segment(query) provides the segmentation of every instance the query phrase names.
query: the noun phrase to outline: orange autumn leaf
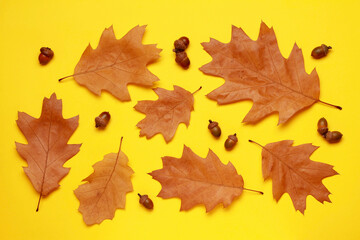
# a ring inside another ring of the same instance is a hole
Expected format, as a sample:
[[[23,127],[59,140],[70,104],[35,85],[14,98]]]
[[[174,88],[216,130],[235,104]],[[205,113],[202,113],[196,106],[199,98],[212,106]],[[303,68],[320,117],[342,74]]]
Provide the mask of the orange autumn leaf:
[[[93,165],[94,171],[91,175],[84,179],[87,183],[79,186],[74,192],[80,203],[79,211],[82,213],[84,222],[88,225],[99,224],[106,219],[113,219],[116,209],[125,209],[126,195],[127,193],[133,191],[131,180],[131,176],[134,172],[128,165],[128,158],[121,150],[121,142],[118,153],[112,153],[105,155],[103,160],[98,162]]]
[[[305,144],[296,146],[292,146],[293,142],[292,140],[286,140],[268,144],[263,146],[249,139],[249,141],[257,144],[262,147],[262,170],[264,180],[271,178],[273,183],[273,197],[278,202],[284,193],[288,193],[292,200],[295,209],[304,214],[306,207],[306,199],[308,195],[311,195],[320,202],[323,203],[324,201],[331,202],[328,196],[330,193],[326,187],[322,183],[322,179],[338,174],[331,165],[310,160],[310,156],[318,147],[314,146],[311,144]]]
[[[160,80],[147,69],[147,65],[159,58],[160,49],[156,48],[156,44],[148,45],[143,45],[142,40],[146,26],[137,26],[132,29],[124,36],[120,39],[116,39],[112,26],[104,30],[100,39],[98,47],[94,50],[89,44],[82,56],[76,67],[73,75],[65,77],[59,80],[60,81],[65,78],[73,76],[77,83],[86,87],[92,92],[97,95],[101,95],[101,90],[106,90],[121,101],[127,101],[131,100],[127,87],[128,84],[133,84],[143,86],[151,87],[155,81]]]
[[[48,195],[59,187],[59,181],[68,174],[70,168],[64,168],[63,164],[79,152],[81,144],[66,144],[78,126],[79,116],[68,119],[64,119],[62,115],[62,101],[57,99],[54,92],[49,99],[44,98],[43,103],[42,112],[39,119],[34,118],[23,112],[18,113],[17,125],[28,141],[27,145],[16,142],[16,149],[21,156],[29,165],[23,168],[35,189],[40,195],[37,208],[38,211],[41,198]]]
[[[190,114],[193,109],[194,99],[193,94],[178,86],[174,86],[174,90],[172,91],[160,88],[154,89],[154,92],[158,95],[159,99],[155,101],[139,101],[134,108],[140,112],[146,114],[146,118],[140,121],[137,125],[141,130],[140,132],[140,136],[146,136],[147,139],[151,138],[158,133],[161,133],[167,143],[173,139],[177,128],[180,123],[184,123],[188,127],[190,118]]]
[[[181,158],[176,158],[167,156],[162,158],[163,164],[163,168],[149,173],[154,179],[160,182],[162,188],[158,196],[165,199],[177,197],[181,199],[181,210],[188,210],[199,204],[203,204],[208,212],[215,208],[218,204],[222,203],[225,208],[232,203],[234,199],[240,196],[245,188],[242,176],[238,174],[235,168],[230,161],[227,165],[223,164],[213,151],[209,150],[208,154],[206,158],[202,158],[198,156],[188,147],[184,145],[183,153]]]
[[[269,115],[277,112],[279,115],[279,124],[287,122],[293,115],[317,102],[321,102],[341,109],[341,107],[332,105],[319,100],[320,89],[319,86],[319,78],[315,68],[310,75],[305,72],[303,55],[299,47],[295,44],[288,59],[284,58],[281,54],[273,28],[269,28],[262,21],[258,38],[255,42],[249,38],[241,28],[232,27],[232,37],[230,42],[226,44],[220,42],[214,39],[207,43],[202,43],[204,50],[210,54],[213,58],[211,62],[201,67],[200,70],[205,74],[224,78],[226,83],[214,90],[207,95],[211,100],[216,100],[218,104],[227,104],[245,100],[252,100],[254,104],[242,122],[255,123]]]

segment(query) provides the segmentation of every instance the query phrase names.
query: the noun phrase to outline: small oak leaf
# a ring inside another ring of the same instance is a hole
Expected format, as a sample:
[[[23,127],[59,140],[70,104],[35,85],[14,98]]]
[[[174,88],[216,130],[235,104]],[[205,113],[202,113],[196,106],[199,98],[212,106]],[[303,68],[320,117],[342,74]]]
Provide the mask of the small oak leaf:
[[[41,116],[37,119],[23,112],[18,113],[17,125],[28,141],[27,145],[16,142],[16,148],[21,157],[28,163],[28,166],[23,168],[35,189],[40,195],[37,208],[38,212],[41,198],[48,195],[59,187],[59,181],[67,175],[70,169],[63,167],[63,164],[79,152],[81,144],[66,144],[78,126],[79,116],[68,119],[64,119],[62,115],[62,101],[57,99],[54,92],[49,99],[44,98]]]
[[[60,79],[59,81],[65,78],[73,76],[77,83],[86,87],[96,95],[100,95],[102,90],[106,90],[121,101],[130,101],[130,96],[127,87],[128,84],[151,87],[155,81],[160,80],[147,69],[147,65],[159,58],[160,49],[156,48],[156,44],[148,45],[143,45],[142,40],[146,26],[137,26],[130,30],[125,36],[120,39],[116,39],[112,26],[103,31],[98,47],[94,50],[89,44],[75,68],[74,74]]]
[[[295,209],[304,214],[306,207],[306,199],[308,195],[311,195],[320,202],[323,203],[324,201],[331,202],[328,196],[330,193],[326,187],[322,183],[322,179],[338,174],[331,165],[310,160],[310,156],[318,147],[314,146],[311,144],[305,144],[296,146],[292,146],[293,142],[292,140],[287,140],[271,143],[264,146],[250,140],[250,142],[254,142],[262,147],[262,170],[264,180],[272,178],[273,186],[273,196],[276,201],[279,201],[283,194],[287,192],[291,198]]]
[[[303,55],[299,47],[295,44],[288,59],[284,58],[280,52],[275,34],[273,28],[269,28],[262,21],[258,38],[255,42],[249,38],[241,28],[232,27],[232,37],[230,42],[226,44],[220,42],[214,39],[207,43],[202,43],[204,50],[210,54],[213,58],[211,62],[201,67],[200,70],[205,74],[224,78],[226,83],[214,90],[207,95],[211,100],[216,100],[218,104],[228,104],[244,100],[253,100],[253,106],[242,122],[255,123],[269,115],[277,112],[279,115],[279,124],[287,122],[293,115],[317,102],[320,102],[341,109],[341,107],[326,103],[319,100],[320,89],[319,86],[319,78],[315,68],[309,75],[305,72]]]
[[[180,123],[184,123],[188,127],[190,119],[190,114],[193,109],[194,99],[193,94],[178,86],[174,86],[174,90],[172,91],[160,88],[153,89],[154,91],[159,97],[159,99],[155,101],[139,101],[134,108],[140,112],[146,114],[146,118],[140,121],[137,125],[141,130],[140,132],[140,136],[146,136],[147,139],[151,138],[158,133],[161,133],[167,143],[173,139],[177,128]]]
[[[79,186],[74,192],[80,203],[79,211],[82,213],[84,222],[88,225],[99,224],[106,219],[113,219],[116,209],[125,209],[126,195],[127,193],[133,191],[131,180],[131,175],[135,172],[127,165],[128,161],[127,157],[121,150],[121,145],[118,153],[112,153],[105,155],[103,160],[98,162],[93,165],[94,171],[91,175],[84,179],[87,183]]]
[[[244,189],[244,182],[242,176],[238,174],[235,168],[230,161],[227,165],[223,164],[213,151],[209,150],[208,154],[206,158],[202,158],[193,153],[191,149],[184,145],[182,157],[178,159],[176,158],[167,156],[162,158],[163,162],[163,168],[149,173],[153,178],[161,183],[162,188],[158,196],[165,199],[176,197],[181,199],[181,210],[188,210],[199,204],[203,204],[208,212],[215,208],[218,204],[222,203],[224,207],[230,206],[233,200],[241,195]]]

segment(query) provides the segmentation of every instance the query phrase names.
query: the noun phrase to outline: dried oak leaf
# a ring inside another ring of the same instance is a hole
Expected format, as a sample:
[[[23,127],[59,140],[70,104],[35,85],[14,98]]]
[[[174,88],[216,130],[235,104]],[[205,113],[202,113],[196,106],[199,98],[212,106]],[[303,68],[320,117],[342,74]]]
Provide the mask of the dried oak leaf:
[[[237,102],[243,100],[252,100],[253,104],[252,108],[243,120],[243,122],[254,123],[277,111],[279,115],[279,124],[286,122],[296,113],[303,109],[308,107],[317,102],[323,102],[319,100],[319,78],[315,69],[311,73],[310,75],[305,72],[303,55],[299,47],[295,44],[288,59],[284,58],[280,53],[273,28],[268,28],[266,24],[262,22],[258,39],[254,41],[249,38],[241,28],[232,27],[232,37],[230,42],[226,44],[220,42],[214,39],[207,43],[202,43],[204,50],[212,56],[213,60],[200,68],[202,72],[209,75],[221,77],[225,79],[225,83],[207,95],[211,100],[216,100],[218,104],[227,104]],[[338,106],[333,106],[340,109],[342,108]]]
[[[81,144],[66,144],[78,126],[79,116],[68,119],[64,119],[62,115],[62,101],[57,99],[54,92],[49,99],[44,98],[41,116],[37,119],[23,112],[18,113],[17,125],[28,141],[27,145],[16,142],[16,149],[23,159],[28,163],[28,167],[24,167],[25,172],[35,189],[40,195],[37,210],[38,212],[40,200],[42,196],[46,196],[59,187],[59,181],[68,174],[70,168],[64,168],[63,164],[79,152]]]
[[[100,95],[102,90],[106,90],[121,101],[127,101],[131,100],[127,87],[128,84],[133,84],[152,87],[153,82],[160,80],[147,69],[147,65],[159,58],[160,49],[156,48],[156,44],[148,45],[143,45],[142,40],[146,26],[137,26],[130,30],[125,36],[120,39],[116,39],[112,26],[103,31],[98,47],[94,50],[89,43],[75,69],[73,76],[77,83],[86,87],[96,95]]]
[[[244,187],[244,182],[242,176],[238,174],[231,162],[226,165],[223,164],[213,151],[209,150],[208,154],[206,158],[202,158],[193,153],[191,149],[184,145],[182,157],[178,159],[176,158],[167,156],[162,158],[163,164],[163,168],[149,173],[153,178],[161,183],[162,188],[158,196],[165,199],[176,197],[181,199],[181,210],[188,210],[199,204],[204,204],[207,212],[211,211],[215,206],[222,203],[225,208],[230,205],[234,199],[242,194]]]
[[[286,140],[278,142],[272,143],[263,146],[255,142],[254,142],[262,147],[262,171],[264,180],[271,178],[273,183],[273,197],[277,202],[286,191],[291,198],[295,209],[304,214],[306,207],[306,199],[308,195],[311,195],[320,202],[323,203],[324,201],[331,202],[328,196],[330,193],[326,187],[322,183],[322,179],[338,174],[331,165],[310,160],[310,156],[318,147],[311,144],[305,144],[296,146],[292,146],[293,142],[292,140]]]
[[[74,192],[80,203],[79,211],[82,213],[84,222],[88,225],[99,224],[106,219],[111,219],[114,217],[116,209],[125,209],[126,195],[127,193],[133,191],[131,180],[131,175],[135,172],[127,165],[128,161],[127,157],[121,150],[121,145],[118,153],[112,153],[105,155],[103,160],[94,164],[93,166],[94,172],[82,181],[87,181],[87,183],[79,186]]]
[[[190,114],[193,109],[194,99],[193,94],[178,86],[174,86],[174,90],[172,91],[160,88],[153,89],[154,91],[159,97],[159,99],[155,101],[139,101],[134,108],[140,112],[146,114],[146,118],[140,121],[137,125],[141,130],[140,132],[140,136],[144,136],[148,139],[159,133],[161,133],[167,143],[173,139],[177,128],[180,123],[184,123],[188,127],[190,118]]]

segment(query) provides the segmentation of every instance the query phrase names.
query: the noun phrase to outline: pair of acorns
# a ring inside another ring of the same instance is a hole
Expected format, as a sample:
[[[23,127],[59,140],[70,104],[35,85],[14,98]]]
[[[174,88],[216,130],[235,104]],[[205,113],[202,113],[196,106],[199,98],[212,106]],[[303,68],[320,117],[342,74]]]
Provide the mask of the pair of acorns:
[[[336,143],[340,141],[343,135],[340,132],[336,131],[329,131],[328,128],[328,124],[326,119],[324,118],[320,118],[317,125],[318,129],[317,130],[319,134],[320,134],[330,143]]]
[[[176,54],[176,56],[175,61],[183,68],[187,70],[190,64],[190,61],[185,51],[189,44],[189,39],[186,37],[182,37],[180,38],[174,42],[174,48],[173,50]]]
[[[209,119],[209,123],[208,128],[213,136],[217,138],[219,138],[221,135],[221,129],[219,126],[218,122],[210,120]],[[235,134],[231,135],[229,135],[224,144],[226,150],[230,150],[235,146],[238,141],[238,139],[235,132]]]

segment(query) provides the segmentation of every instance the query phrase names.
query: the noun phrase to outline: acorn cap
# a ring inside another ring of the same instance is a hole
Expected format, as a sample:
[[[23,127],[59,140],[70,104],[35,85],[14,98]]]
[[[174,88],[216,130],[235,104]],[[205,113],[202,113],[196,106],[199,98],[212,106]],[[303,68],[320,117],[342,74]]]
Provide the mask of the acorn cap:
[[[174,52],[180,52],[185,51],[186,47],[187,48],[186,44],[182,41],[180,40],[176,40],[174,43]]]
[[[96,117],[95,120],[96,125],[95,126],[97,129],[98,127],[102,128],[106,126],[106,120],[102,118],[98,117]]]
[[[317,130],[319,134],[324,135],[328,132],[328,128],[326,127],[321,127],[323,128],[318,128]]]
[[[139,198],[139,203],[142,204],[146,201],[147,198],[148,200],[148,195],[141,195],[140,200]]]
[[[54,55],[54,53],[50,48],[46,47],[42,47],[40,50],[41,53],[50,58],[52,58]]]
[[[209,122],[208,129],[211,129],[217,126],[218,126],[218,122],[213,121],[209,120],[210,124]]]
[[[184,37],[179,38],[179,40],[180,40],[184,43],[187,48],[190,42],[188,38],[189,37],[182,36]]]
[[[324,51],[326,56],[327,54],[329,49],[333,49],[332,48],[331,46],[328,46],[324,44],[322,44],[321,47]]]
[[[237,136],[236,138],[236,132],[234,135],[230,135],[227,137],[235,142],[239,141],[238,140]]]

